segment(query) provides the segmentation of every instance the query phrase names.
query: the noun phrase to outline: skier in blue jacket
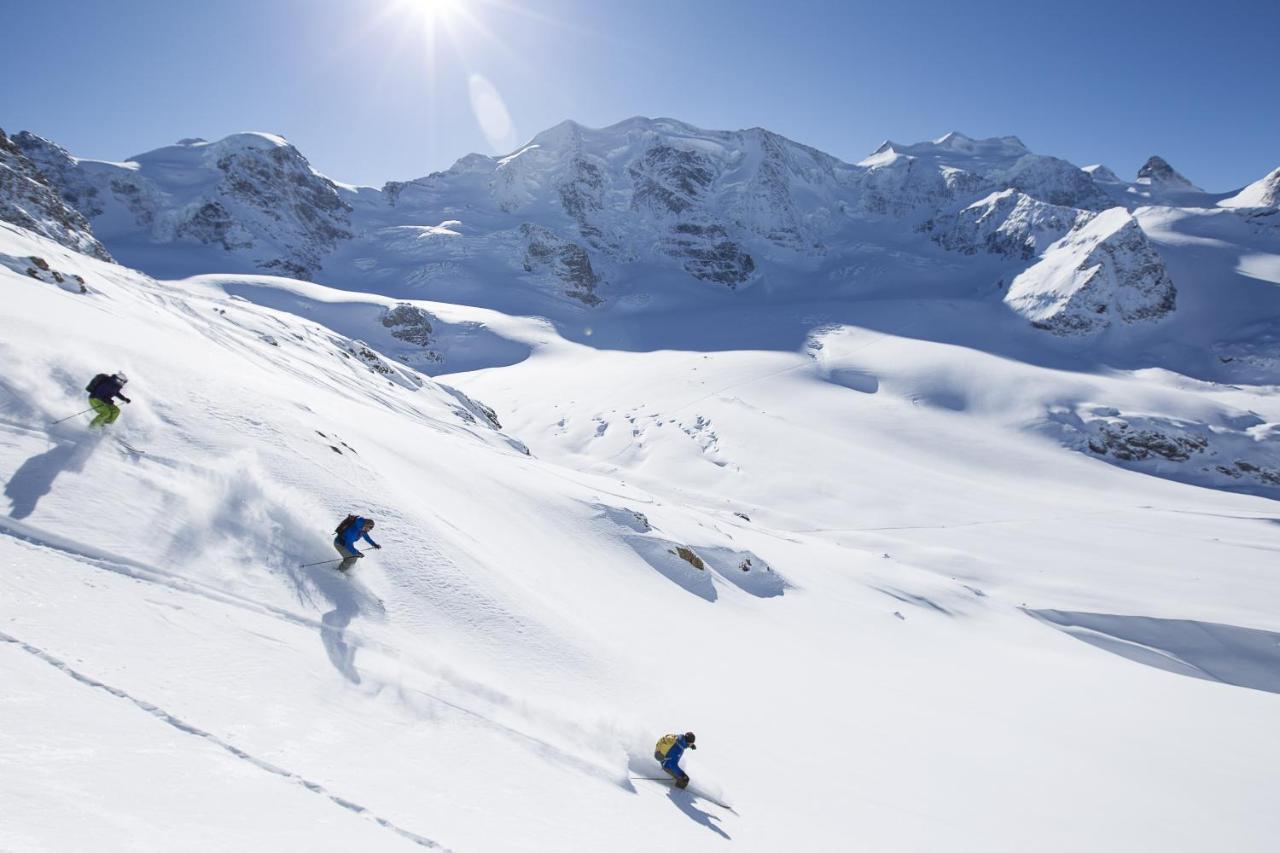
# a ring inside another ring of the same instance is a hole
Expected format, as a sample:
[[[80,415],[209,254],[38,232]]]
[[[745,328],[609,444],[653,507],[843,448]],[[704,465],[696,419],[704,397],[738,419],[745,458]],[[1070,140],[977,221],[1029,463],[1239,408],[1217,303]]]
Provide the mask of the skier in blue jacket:
[[[377,550],[382,547],[370,537],[369,532],[375,525],[372,520],[356,516],[348,516],[337,528],[333,545],[343,559],[338,567],[340,571],[346,571],[364,555],[355,548],[355,544],[360,539],[364,539]]]
[[[658,741],[655,750],[655,759],[659,761],[663,770],[673,777],[676,787],[683,789],[689,784],[690,778],[679,766],[679,761],[686,749],[697,749],[695,742],[696,738],[694,732],[687,732],[683,734],[667,734]]]

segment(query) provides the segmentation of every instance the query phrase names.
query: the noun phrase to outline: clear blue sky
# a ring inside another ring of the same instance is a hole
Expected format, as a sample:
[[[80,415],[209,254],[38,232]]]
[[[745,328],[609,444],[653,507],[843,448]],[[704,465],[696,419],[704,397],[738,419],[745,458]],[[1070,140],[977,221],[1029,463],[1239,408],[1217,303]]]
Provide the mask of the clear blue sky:
[[[1254,180],[1280,164],[1280,73],[1276,60],[1280,17],[1278,0],[1107,0],[950,0],[811,2],[798,0],[449,0],[435,19],[434,52],[425,0],[0,0],[7,39],[0,61],[0,127],[47,135],[80,156],[119,159],[189,136],[214,138],[240,130],[269,130],[286,136],[324,173],[347,182],[373,184],[421,176],[473,151],[490,153],[568,118],[597,127],[634,115],[670,116],[713,129],[762,126],[854,162],[885,138],[911,143],[957,129],[972,136],[1018,135],[1033,149],[1084,164],[1102,162],[1130,178],[1149,154],[1158,153],[1205,189],[1225,190]],[[476,119],[476,101],[487,105],[488,134]],[[495,99],[504,103],[512,125],[504,128]]]

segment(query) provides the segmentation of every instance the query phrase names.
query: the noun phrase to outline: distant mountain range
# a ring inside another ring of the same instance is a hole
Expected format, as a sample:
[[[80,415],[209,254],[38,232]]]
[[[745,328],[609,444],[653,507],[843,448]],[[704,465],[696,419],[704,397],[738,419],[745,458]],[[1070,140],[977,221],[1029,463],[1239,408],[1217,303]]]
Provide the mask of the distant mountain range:
[[[1133,212],[1169,207],[1213,217],[1226,211],[1269,240],[1279,228],[1280,169],[1235,193],[1206,194],[1159,157],[1152,157],[1129,183],[1104,166],[1084,167],[1030,151],[1015,136],[978,140],[956,133],[909,146],[887,141],[862,162],[851,164],[763,129],[709,132],[671,119],[634,118],[599,130],[564,121],[507,156],[467,155],[446,171],[378,188],[347,186],[317,173],[299,151],[277,135],[243,132],[215,142],[192,138],[116,163],[74,157],[56,144],[26,131],[0,140],[0,217],[77,249],[169,277],[212,272],[267,272],[384,294],[463,301],[497,283],[516,304],[620,305],[629,310],[676,303],[699,288],[750,289],[844,296],[918,289],[966,294],[997,290],[1009,307],[1040,328],[1062,335],[1092,335],[1109,328],[1156,323],[1177,309],[1178,284]]]

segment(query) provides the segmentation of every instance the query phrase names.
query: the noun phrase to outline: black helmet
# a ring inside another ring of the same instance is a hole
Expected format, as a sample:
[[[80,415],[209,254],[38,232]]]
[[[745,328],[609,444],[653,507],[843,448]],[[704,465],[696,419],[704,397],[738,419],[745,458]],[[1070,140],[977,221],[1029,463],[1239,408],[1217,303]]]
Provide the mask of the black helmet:
[[[687,743],[692,745],[696,740],[696,735],[692,732],[686,732],[684,736]]]

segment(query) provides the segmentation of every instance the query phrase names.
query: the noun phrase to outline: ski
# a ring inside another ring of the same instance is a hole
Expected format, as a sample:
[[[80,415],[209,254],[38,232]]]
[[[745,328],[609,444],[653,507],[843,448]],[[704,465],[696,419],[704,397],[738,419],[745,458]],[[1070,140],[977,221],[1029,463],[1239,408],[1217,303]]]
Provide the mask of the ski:
[[[668,777],[645,777],[633,776],[629,779],[641,781],[653,781],[665,784],[675,790],[683,790],[692,796],[704,800],[709,803],[718,807],[726,810],[734,814],[738,814],[731,806],[715,799],[699,790],[689,787],[682,789],[675,788],[674,781]]]

